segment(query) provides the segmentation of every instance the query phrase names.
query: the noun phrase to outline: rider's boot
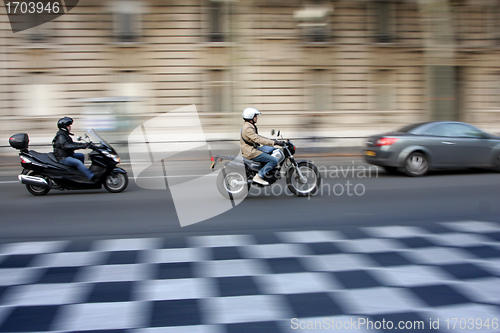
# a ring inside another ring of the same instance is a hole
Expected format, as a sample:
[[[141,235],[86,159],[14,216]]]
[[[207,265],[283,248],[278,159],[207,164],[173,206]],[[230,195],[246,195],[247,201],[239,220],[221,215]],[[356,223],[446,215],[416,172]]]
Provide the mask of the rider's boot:
[[[269,183],[263,179],[261,178],[259,174],[256,174],[253,179],[253,182],[266,186],[270,184]]]

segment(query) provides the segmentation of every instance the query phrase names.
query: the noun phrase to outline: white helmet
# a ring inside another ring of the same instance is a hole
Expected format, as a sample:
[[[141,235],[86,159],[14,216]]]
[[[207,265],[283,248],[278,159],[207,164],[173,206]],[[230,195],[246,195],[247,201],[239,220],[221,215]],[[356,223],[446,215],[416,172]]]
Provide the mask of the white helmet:
[[[258,109],[250,107],[244,109],[242,115],[243,119],[247,120],[251,120],[257,115],[261,115],[261,113]]]

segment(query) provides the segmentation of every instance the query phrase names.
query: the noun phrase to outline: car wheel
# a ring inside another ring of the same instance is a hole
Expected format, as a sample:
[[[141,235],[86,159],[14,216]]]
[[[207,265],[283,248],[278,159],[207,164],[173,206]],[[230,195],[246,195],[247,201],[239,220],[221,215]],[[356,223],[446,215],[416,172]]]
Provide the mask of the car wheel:
[[[493,167],[494,167],[497,172],[500,172],[500,153],[497,153],[495,158]]]
[[[420,152],[413,152],[405,159],[404,163],[403,168],[406,174],[413,177],[425,175],[428,171],[429,165],[428,159],[426,155]]]

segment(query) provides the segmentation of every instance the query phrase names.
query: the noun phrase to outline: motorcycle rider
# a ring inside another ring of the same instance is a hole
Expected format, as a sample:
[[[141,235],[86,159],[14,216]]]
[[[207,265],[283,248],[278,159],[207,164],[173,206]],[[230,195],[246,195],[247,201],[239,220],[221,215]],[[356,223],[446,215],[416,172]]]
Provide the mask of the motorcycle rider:
[[[266,174],[277,166],[278,162],[277,158],[258,149],[260,145],[272,146],[277,145],[284,146],[284,142],[266,138],[258,134],[258,130],[256,126],[258,116],[262,114],[258,109],[250,107],[244,109],[242,115],[244,122],[241,132],[240,145],[243,157],[259,162],[266,163],[258,172],[253,179],[254,182],[262,185],[270,185],[264,178]]]
[[[88,180],[94,181],[97,175],[84,166],[84,154],[73,152],[77,149],[84,149],[89,147],[90,143],[81,143],[73,142],[72,137],[74,134],[70,132],[73,119],[69,117],[64,117],[59,119],[57,125],[59,129],[52,142],[54,150],[54,154],[60,163],[66,165],[74,167],[84,175]]]

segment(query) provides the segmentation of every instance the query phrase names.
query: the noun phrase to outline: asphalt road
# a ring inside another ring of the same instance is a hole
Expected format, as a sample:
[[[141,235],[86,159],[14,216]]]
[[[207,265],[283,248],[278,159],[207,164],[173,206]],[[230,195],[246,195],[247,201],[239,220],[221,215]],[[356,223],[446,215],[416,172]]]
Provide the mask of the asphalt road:
[[[64,192],[54,191],[43,197],[33,197],[16,179],[17,169],[0,170],[0,332],[22,332],[101,331],[109,329],[138,333],[159,329],[177,333],[183,325],[189,332],[293,332],[310,324],[312,318],[325,318],[327,324],[339,323],[355,330],[362,318],[378,326],[386,322],[413,332],[448,332],[449,319],[473,321],[476,331],[497,332],[499,308],[498,288],[500,251],[498,225],[487,221],[500,222],[500,174],[486,171],[436,172],[422,178],[389,175],[351,158],[315,159],[323,175],[323,187],[318,196],[299,198],[283,192],[284,179],[266,193],[255,189],[236,207],[202,222],[181,228],[171,190],[149,190],[141,188],[132,179],[125,193],[112,194],[105,190]],[[187,163],[174,177],[176,185],[206,173],[206,168]],[[186,197],[187,209],[196,212],[210,211],[214,207],[200,202],[204,191],[194,191]],[[213,203],[228,202],[217,195]],[[151,178],[161,186],[166,179]],[[215,177],[209,176],[206,182],[215,184]]]
[[[327,159],[323,158],[314,160],[323,172],[323,190],[316,196],[309,198],[297,198],[283,191],[285,183],[282,179],[274,190],[268,188],[266,192],[253,189],[244,201],[232,209],[200,223],[184,227],[180,226],[170,190],[149,190],[138,187],[131,177],[129,186],[125,192],[117,194],[109,193],[105,190],[59,192],[54,190],[44,197],[35,197],[28,193],[23,185],[16,182],[17,169],[4,170],[0,179],[0,242],[9,242],[17,240],[83,238],[138,237],[156,235],[175,237],[182,235],[213,234],[231,234],[261,230],[273,231],[292,230],[307,230],[337,228],[345,225],[360,226],[370,225],[415,224],[439,221],[473,220],[488,221],[500,221],[500,175],[494,172],[471,170],[447,172],[435,172],[423,178],[390,175],[381,170],[370,169],[358,159],[350,158]],[[192,209],[201,209],[197,201],[192,201]],[[193,175],[199,171],[192,169],[183,172]]]

